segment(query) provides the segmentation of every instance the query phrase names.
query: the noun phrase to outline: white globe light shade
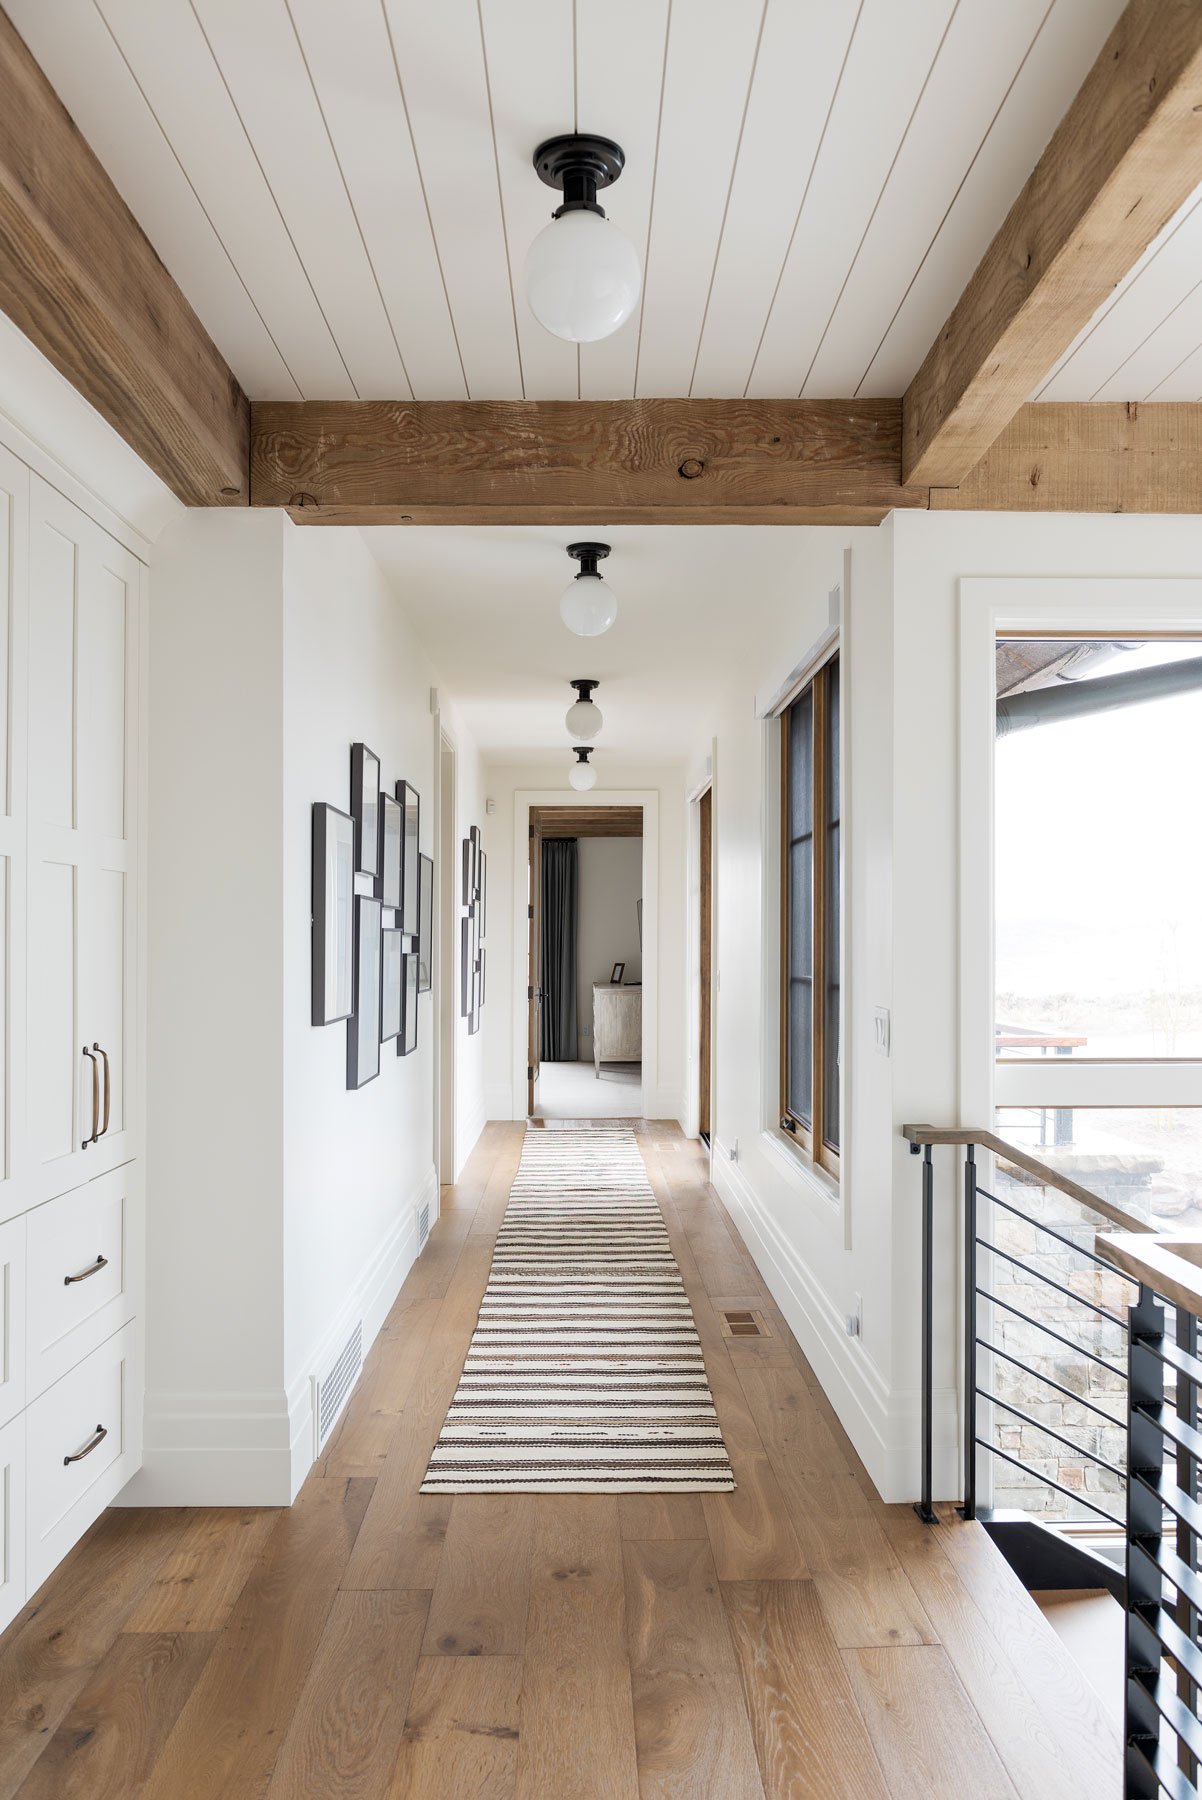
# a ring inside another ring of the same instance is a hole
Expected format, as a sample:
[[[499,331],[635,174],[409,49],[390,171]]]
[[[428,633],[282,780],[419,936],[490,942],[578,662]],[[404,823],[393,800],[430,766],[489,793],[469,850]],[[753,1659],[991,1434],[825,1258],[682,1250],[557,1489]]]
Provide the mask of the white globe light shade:
[[[577,791],[587,791],[593,788],[597,778],[595,769],[588,762],[575,762],[569,770],[569,779],[571,787]]]
[[[553,220],[532,242],[526,258],[525,283],[528,302],[537,320],[554,335],[572,342],[591,342],[610,336],[631,316],[641,291],[641,273],[637,253],[630,241],[600,213],[578,207]]]
[[[618,610],[617,601],[609,584],[598,573],[581,573],[570,582],[560,599],[560,612],[562,620],[569,630],[582,637],[600,636],[614,624]]]
[[[577,700],[568,710],[565,716],[565,723],[571,736],[581,741],[593,738],[600,733],[603,725],[603,716],[598,706],[591,701]]]

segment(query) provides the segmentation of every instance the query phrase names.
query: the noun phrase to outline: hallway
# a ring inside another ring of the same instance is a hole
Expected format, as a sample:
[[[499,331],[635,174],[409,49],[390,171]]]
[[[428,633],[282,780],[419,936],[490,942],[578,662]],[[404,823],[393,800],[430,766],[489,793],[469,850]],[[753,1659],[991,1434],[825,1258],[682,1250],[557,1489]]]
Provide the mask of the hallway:
[[[337,1434],[291,1510],[107,1511],[13,1626],[0,1653],[0,1795],[42,1800],[337,1800],[697,1796],[701,1800],[879,1800],[1118,1794],[1120,1733],[1052,1629],[977,1528],[950,1519],[928,1532],[907,1508],[882,1505],[704,1176],[703,1153],[672,1124],[648,1124],[638,1136],[693,1307],[738,1488],[733,1494],[423,1497],[416,1493],[463,1362],[524,1134],[521,1125],[494,1122],[485,1131],[372,1351]],[[752,1311],[762,1335],[727,1336],[722,1311]]]

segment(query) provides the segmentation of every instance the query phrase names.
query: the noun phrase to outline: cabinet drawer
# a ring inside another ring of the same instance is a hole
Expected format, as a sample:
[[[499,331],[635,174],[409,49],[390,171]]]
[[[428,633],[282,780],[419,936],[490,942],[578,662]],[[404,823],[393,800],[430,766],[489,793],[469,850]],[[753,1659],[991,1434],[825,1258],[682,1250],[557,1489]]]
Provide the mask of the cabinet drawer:
[[[136,1236],[140,1169],[129,1163],[37,1208],[28,1215],[26,1256],[27,1334],[27,1381],[30,1398],[43,1392],[130,1318],[136,1309],[128,1252]]]
[[[0,1631],[7,1627],[27,1598],[25,1505],[26,1495],[26,1419],[20,1414],[0,1430]]]
[[[26,1219],[18,1216],[0,1226],[0,1427],[5,1425],[24,1407],[26,1396],[26,1340],[25,1317],[26,1272],[25,1265],[26,1241]]]
[[[27,1580],[32,1594],[132,1474],[137,1466],[138,1432],[133,1408],[140,1410],[141,1400],[135,1369],[135,1326],[131,1322],[32,1403],[26,1411],[27,1497]]]

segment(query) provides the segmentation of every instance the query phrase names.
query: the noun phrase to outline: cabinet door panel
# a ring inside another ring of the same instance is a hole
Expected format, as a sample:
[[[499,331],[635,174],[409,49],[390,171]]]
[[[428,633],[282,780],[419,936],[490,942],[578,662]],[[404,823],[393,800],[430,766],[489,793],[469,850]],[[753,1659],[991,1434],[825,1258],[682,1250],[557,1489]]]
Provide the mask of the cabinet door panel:
[[[86,1116],[90,1130],[90,1085],[85,1103],[82,1083],[91,1076],[88,1062],[80,1053],[76,1020],[77,905],[75,864],[38,858],[31,868],[29,919],[29,1127],[33,1159],[41,1166],[78,1154],[84,1133],[81,1122]]]
[[[76,824],[75,805],[76,706],[77,680],[76,646],[79,546],[44,517],[36,519],[31,546],[31,603],[29,627],[29,814],[32,824],[71,828]]]
[[[0,1425],[4,1425],[24,1407],[27,1397],[26,1362],[26,1219],[20,1216],[0,1226]]]
[[[127,877],[120,869],[97,868],[86,871],[85,888],[87,899],[81,930],[81,962],[86,985],[83,1009],[92,1043],[107,1056],[109,1093],[108,1124],[105,1132],[103,1092],[100,1125],[103,1135],[96,1149],[124,1129],[124,1103],[126,1076],[124,1029],[126,989],[126,959],[128,940],[126,913]],[[103,1060],[101,1066],[102,1087],[105,1078]]]
[[[22,1608],[27,1597],[26,1558],[26,1416],[21,1413],[0,1430],[0,1630],[4,1629]]]
[[[109,566],[108,545],[100,543],[86,560],[84,592],[79,621],[79,664],[81,683],[79,702],[79,823],[84,830],[112,839],[124,839],[126,791],[126,631],[130,600],[130,576]]]

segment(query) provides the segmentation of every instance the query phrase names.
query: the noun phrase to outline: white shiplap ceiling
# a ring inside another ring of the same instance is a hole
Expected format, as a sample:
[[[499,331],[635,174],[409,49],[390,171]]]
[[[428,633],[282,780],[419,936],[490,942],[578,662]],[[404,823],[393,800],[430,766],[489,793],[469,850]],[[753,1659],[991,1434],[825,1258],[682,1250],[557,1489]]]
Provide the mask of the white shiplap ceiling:
[[[591,398],[639,395],[880,396],[902,393],[1121,12],[1121,0],[4,0],[9,13],[252,398]],[[520,277],[525,249],[555,204],[529,164],[538,141],[576,125],[617,137],[629,160],[607,206],[645,258],[644,300],[634,319],[609,340],[577,350],[542,331],[525,306]],[[1191,398],[1202,394],[1202,208],[1186,208],[1052,376],[1045,398]]]

